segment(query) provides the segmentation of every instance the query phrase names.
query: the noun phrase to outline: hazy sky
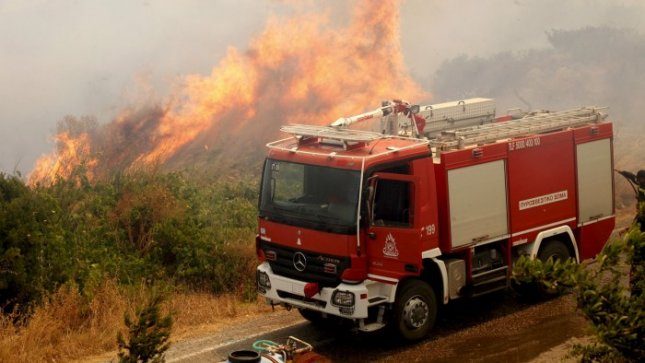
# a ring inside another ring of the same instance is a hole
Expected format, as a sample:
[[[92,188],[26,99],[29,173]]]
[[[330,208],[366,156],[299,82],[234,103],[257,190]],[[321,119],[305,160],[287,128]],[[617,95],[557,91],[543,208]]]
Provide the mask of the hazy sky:
[[[178,76],[191,73],[207,74],[225,53],[229,45],[243,50],[251,37],[262,29],[269,13],[282,14],[290,10],[292,2],[260,0],[183,0],[179,1],[87,0],[30,1],[26,0],[0,0],[0,170],[11,171],[16,167],[27,173],[38,156],[51,150],[51,138],[57,121],[66,115],[93,115],[103,122],[108,121],[137,90],[138,79],[145,79],[160,94],[165,93]],[[551,0],[479,1],[475,0],[451,1],[406,0],[401,7],[401,31],[404,56],[412,73],[418,80],[430,78],[442,61],[461,54],[485,56],[502,51],[514,51],[547,46],[545,31],[553,29],[575,29],[587,26],[607,25],[645,30],[645,1],[569,1]],[[336,0],[338,17],[343,19],[344,1]]]

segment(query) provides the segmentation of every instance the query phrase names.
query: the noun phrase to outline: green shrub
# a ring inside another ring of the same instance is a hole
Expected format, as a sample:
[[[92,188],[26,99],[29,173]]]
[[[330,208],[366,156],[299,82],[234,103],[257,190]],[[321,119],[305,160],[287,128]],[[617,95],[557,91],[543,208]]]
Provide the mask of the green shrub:
[[[0,256],[0,303],[7,305],[24,304],[41,296],[43,292],[50,290],[69,279],[71,268],[64,262],[70,258],[69,246],[66,242],[63,221],[63,213],[57,200],[47,193],[27,188],[17,177],[0,174]]]
[[[188,176],[182,173],[161,174],[142,172],[116,175],[90,183],[81,168],[69,179],[56,181],[51,185],[26,186],[19,176],[0,175],[0,306],[24,305],[37,300],[45,293],[68,281],[74,282],[82,291],[86,285],[96,285],[106,278],[114,278],[122,284],[132,284],[147,281],[167,280],[196,289],[217,292],[234,292],[244,295],[253,289],[254,264],[253,244],[256,225],[256,184],[245,181],[222,181],[207,177]]]
[[[160,312],[161,306],[163,300],[162,295],[153,291],[149,299],[144,306],[137,309],[133,320],[126,312],[124,320],[128,332],[127,338],[120,331],[117,336],[118,354],[119,362],[124,363],[128,363],[165,362],[164,354],[170,345],[169,339],[173,322],[171,314],[163,317]]]

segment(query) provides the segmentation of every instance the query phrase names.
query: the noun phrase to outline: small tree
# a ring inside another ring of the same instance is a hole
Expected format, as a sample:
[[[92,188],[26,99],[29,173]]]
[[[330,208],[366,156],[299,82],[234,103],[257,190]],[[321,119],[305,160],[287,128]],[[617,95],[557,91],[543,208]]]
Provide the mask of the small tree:
[[[161,317],[160,310],[163,298],[159,293],[153,292],[147,302],[143,307],[137,308],[134,320],[126,313],[124,320],[128,331],[127,340],[121,332],[118,333],[117,340],[119,351],[118,356],[119,362],[124,363],[152,362],[156,363],[165,361],[164,354],[170,345],[169,340],[173,321],[171,315]]]
[[[609,243],[593,263],[578,265],[572,260],[562,262],[549,260],[545,262],[522,257],[516,261],[513,273],[514,279],[520,283],[533,283],[542,284],[546,289],[560,291],[571,290],[575,295],[578,307],[591,322],[600,343],[584,346],[576,345],[571,354],[581,357],[583,362],[608,361],[645,361],[645,297],[643,293],[645,286],[645,262],[643,258],[645,251],[645,236],[635,224],[629,232],[622,237]],[[629,267],[629,282],[625,281],[625,271]]]

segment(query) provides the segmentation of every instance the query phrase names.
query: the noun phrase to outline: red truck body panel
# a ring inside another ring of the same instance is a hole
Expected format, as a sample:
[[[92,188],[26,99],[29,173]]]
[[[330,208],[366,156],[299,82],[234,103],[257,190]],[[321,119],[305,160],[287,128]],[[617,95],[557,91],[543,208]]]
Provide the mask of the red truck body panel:
[[[267,157],[286,161],[345,169],[360,170],[362,166],[361,159],[365,159],[365,169],[368,170],[374,167],[406,159],[411,159],[430,155],[430,150],[426,144],[420,144],[412,139],[396,138],[388,139],[365,146],[352,148],[344,150],[337,145],[313,144],[299,144],[293,137],[279,141],[280,148],[270,148]],[[400,151],[392,152],[388,149],[400,149]],[[328,155],[322,158],[321,155]]]
[[[554,226],[568,225],[575,232],[582,259],[593,257],[599,252],[613,229],[613,217],[578,229],[577,204],[576,145],[596,140],[611,138],[612,132],[611,122],[597,125],[539,135],[530,136],[462,150],[444,152],[435,164],[436,181],[440,210],[440,229],[441,249],[445,252],[453,252],[470,247],[465,245],[453,249],[450,232],[450,210],[447,171],[503,159],[505,164],[508,202],[508,220],[510,241],[515,246],[533,241],[539,232]],[[477,188],[477,180],[472,180],[473,188]]]
[[[260,235],[268,242],[274,242],[289,248],[320,253],[324,254],[340,256],[348,256],[354,251],[350,250],[350,246],[356,246],[356,236],[331,233],[281,224],[260,219],[259,223]]]

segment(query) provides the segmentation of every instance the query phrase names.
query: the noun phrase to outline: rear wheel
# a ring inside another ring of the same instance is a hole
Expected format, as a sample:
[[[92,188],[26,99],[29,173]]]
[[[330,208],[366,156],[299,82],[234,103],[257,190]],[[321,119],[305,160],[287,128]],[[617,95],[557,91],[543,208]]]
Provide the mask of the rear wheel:
[[[538,258],[543,261],[547,261],[550,257],[554,262],[558,260],[563,262],[571,257],[569,251],[567,247],[563,242],[556,240],[552,240],[547,242],[547,244],[541,247],[538,254]]]
[[[555,262],[558,261],[563,262],[567,260],[571,257],[568,249],[566,245],[562,242],[558,240],[551,240],[541,247],[538,254],[539,259],[545,262],[551,259]],[[560,294],[556,289],[552,289],[548,288],[541,284],[538,284],[538,290],[541,297],[548,298],[554,297]]]
[[[399,336],[407,340],[418,340],[423,338],[427,335],[434,325],[437,317],[437,304],[436,296],[433,289],[425,282],[418,280],[411,280],[403,283],[398,292],[394,308],[394,314],[392,324]]]
[[[512,284],[515,291],[524,298],[530,301],[538,301],[557,296],[558,292],[554,289],[548,289],[538,282],[526,283],[519,283],[514,281]],[[571,255],[565,243],[559,240],[550,240],[543,242],[537,255],[537,258],[545,262],[550,258],[554,261],[564,261],[570,258]]]

